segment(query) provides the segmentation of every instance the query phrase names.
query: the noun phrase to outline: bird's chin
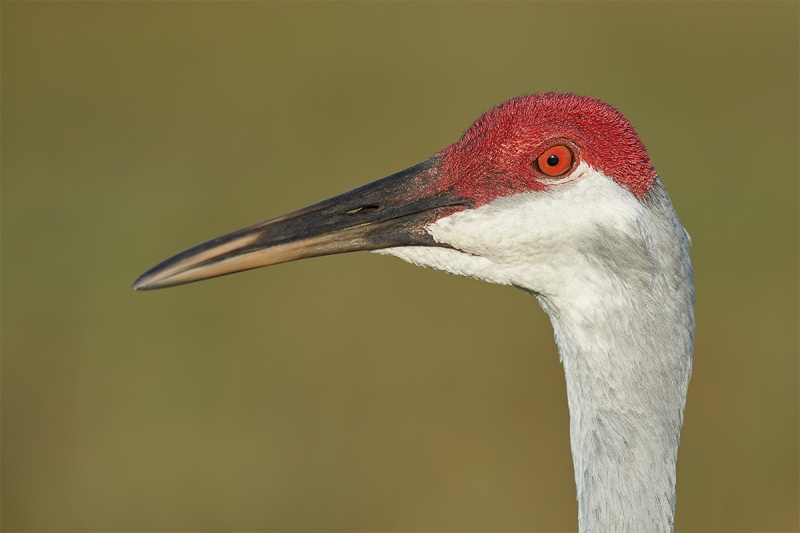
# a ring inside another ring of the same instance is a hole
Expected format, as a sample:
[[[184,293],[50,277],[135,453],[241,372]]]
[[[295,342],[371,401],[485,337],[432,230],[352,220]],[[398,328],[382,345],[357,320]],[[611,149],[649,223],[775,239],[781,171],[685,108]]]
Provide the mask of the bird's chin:
[[[417,266],[428,268],[460,276],[472,278],[491,283],[509,285],[513,283],[506,277],[503,272],[498,270],[497,265],[485,257],[474,255],[452,248],[417,246],[405,246],[373,250],[372,253],[394,256]]]

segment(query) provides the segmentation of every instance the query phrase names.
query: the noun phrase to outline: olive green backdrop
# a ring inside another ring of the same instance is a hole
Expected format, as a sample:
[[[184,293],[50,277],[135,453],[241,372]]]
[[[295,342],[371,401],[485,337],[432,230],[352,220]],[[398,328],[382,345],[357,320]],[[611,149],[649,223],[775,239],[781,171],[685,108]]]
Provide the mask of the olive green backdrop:
[[[203,3],[5,2],[2,12],[2,528],[7,531],[469,531],[574,530],[577,526],[564,379],[548,320],[533,298],[514,290],[418,269],[392,258],[365,253],[312,259],[163,291],[136,294],[128,286],[143,270],[190,245],[343,191],[419,162],[454,141],[483,110],[518,94],[550,90],[589,94],[614,104],[635,124],[692,237],[697,289],[696,357],[678,463],[678,531],[796,531],[798,527],[798,24],[798,3]]]

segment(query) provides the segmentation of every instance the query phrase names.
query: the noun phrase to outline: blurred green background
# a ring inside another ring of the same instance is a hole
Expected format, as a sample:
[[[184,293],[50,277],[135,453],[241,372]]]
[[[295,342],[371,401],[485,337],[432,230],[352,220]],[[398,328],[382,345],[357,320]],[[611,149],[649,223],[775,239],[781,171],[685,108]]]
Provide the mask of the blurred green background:
[[[678,531],[796,531],[798,527],[798,95],[799,3],[426,3],[2,2],[2,529],[6,531],[368,531],[567,531],[578,527],[564,380],[548,320],[534,299],[516,290],[448,276],[368,253],[317,258],[153,293],[134,293],[128,286],[145,268],[191,245],[409,167],[451,143],[487,108],[522,93],[556,90],[590,94],[616,105],[636,126],[692,238],[697,290],[696,356],[678,464]]]

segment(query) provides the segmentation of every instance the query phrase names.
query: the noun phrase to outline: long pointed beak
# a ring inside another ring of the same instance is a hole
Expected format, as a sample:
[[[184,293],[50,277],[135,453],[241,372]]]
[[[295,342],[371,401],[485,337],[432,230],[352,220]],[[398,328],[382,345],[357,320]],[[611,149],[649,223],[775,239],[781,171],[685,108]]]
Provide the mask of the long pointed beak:
[[[305,208],[228,234],[191,248],[160,263],[140,276],[132,286],[137,290],[148,290],[178,285],[270,265],[311,257],[362,250],[372,250],[400,246],[439,246],[425,230],[425,226],[440,218],[469,207],[471,202],[462,198],[456,198],[451,191],[438,191],[439,158],[435,156],[429,160],[390,176]]]

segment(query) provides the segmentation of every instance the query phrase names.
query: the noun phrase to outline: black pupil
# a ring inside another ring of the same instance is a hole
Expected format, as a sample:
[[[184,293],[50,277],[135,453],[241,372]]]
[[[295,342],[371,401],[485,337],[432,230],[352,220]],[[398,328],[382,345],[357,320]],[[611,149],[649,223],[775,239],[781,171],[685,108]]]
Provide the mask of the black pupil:
[[[557,166],[559,162],[559,158],[557,155],[553,154],[549,156],[548,157],[546,161],[547,165],[551,167]]]

